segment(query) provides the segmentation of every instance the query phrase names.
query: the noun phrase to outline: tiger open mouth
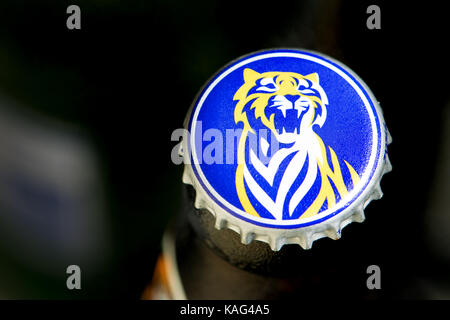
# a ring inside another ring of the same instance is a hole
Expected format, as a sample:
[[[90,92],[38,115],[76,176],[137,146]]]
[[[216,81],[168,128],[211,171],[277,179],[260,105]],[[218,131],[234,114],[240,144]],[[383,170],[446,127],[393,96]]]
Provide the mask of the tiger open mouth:
[[[294,103],[289,103],[273,104],[270,109],[274,114],[274,122],[275,128],[277,132],[276,136],[279,141],[283,143],[290,143],[297,139],[301,132],[301,126],[303,117],[308,110],[311,102],[301,99],[300,99]]]
[[[284,109],[281,112],[279,108],[275,113],[274,121],[275,127],[278,131],[279,134],[284,134],[288,133],[299,134],[300,132],[301,117],[301,112],[293,108],[288,110]]]

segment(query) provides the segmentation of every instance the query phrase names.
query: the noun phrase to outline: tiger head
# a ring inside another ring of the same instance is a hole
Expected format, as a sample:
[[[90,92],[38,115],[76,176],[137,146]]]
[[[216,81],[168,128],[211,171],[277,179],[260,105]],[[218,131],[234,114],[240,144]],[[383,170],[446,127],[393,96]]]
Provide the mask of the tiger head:
[[[260,73],[248,68],[243,71],[244,83],[234,95],[234,100],[238,100],[234,115],[236,123],[243,122],[245,130],[256,134],[256,130],[268,128],[280,143],[289,144],[298,141],[300,136],[311,131],[314,125],[323,126],[326,116],[326,108],[328,101],[326,94],[320,85],[317,73],[306,75],[290,72],[270,72]]]

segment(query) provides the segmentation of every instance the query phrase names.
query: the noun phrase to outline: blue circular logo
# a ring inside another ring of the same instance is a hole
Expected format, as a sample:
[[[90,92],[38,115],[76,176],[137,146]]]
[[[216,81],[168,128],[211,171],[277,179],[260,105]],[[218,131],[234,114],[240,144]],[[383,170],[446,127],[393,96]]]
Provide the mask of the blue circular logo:
[[[211,199],[232,215],[257,225],[275,228],[296,228],[312,225],[328,219],[343,211],[359,198],[370,185],[384,153],[384,128],[372,94],[356,75],[340,63],[315,53],[293,50],[270,50],[256,53],[237,60],[223,69],[206,85],[196,101],[189,120],[189,143],[191,164],[196,177]]]

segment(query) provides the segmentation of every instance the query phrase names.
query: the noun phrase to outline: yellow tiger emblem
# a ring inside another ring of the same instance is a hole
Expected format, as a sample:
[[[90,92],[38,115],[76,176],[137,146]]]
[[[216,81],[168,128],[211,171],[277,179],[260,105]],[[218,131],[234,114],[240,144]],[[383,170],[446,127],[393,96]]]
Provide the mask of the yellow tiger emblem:
[[[348,194],[350,188],[344,183],[342,169],[348,170],[354,187],[359,181],[359,176],[352,166],[344,160],[346,168],[342,168],[333,149],[325,146],[323,140],[312,130],[315,125],[322,127],[326,119],[328,100],[326,95],[319,83],[318,73],[306,75],[290,72],[270,72],[260,73],[248,68],[243,71],[244,84],[236,91],[233,99],[237,102],[234,112],[234,119],[237,124],[243,123],[242,133],[239,139],[237,156],[238,162],[235,179],[237,193],[241,204],[246,212],[255,216],[261,216],[255,208],[255,202],[258,208],[264,207],[276,220],[291,219],[296,211],[296,218],[303,219],[315,215],[325,206],[330,209],[336,204],[338,193],[341,199]],[[264,163],[248,143],[249,137],[253,136],[257,141],[257,145],[266,153],[268,141],[257,133],[260,128],[268,130],[283,147],[271,154],[268,163]],[[308,192],[312,192],[318,190],[313,201],[305,207],[298,209]],[[265,186],[273,186],[277,179],[276,195],[269,196],[261,182],[263,178]],[[293,186],[301,171],[307,165],[307,170],[302,182],[292,190]],[[320,188],[311,188],[320,181]],[[283,173],[279,168],[284,162]],[[326,153],[332,161],[330,166]]]

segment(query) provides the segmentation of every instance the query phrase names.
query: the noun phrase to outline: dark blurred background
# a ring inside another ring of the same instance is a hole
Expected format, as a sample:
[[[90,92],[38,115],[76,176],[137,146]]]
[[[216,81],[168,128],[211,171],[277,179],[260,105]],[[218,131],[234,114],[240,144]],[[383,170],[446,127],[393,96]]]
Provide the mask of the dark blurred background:
[[[393,141],[389,151],[394,170],[383,179],[384,198],[371,204],[366,210],[367,222],[346,228],[341,241],[355,242],[358,258],[368,265],[377,263],[382,269],[382,285],[387,297],[425,298],[450,298],[450,154],[449,48],[446,44],[449,31],[445,9],[431,2],[422,3],[383,1],[227,1],[139,1],[133,0],[41,1],[1,0],[0,5],[0,299],[23,298],[120,298],[137,299],[151,279],[164,228],[177,211],[180,195],[182,167],[171,164],[170,153],[176,142],[170,141],[172,130],[179,128],[196,93],[209,77],[225,64],[241,55],[266,48],[289,47],[317,50],[341,61],[354,70],[370,87],[381,104]],[[69,291],[66,287],[66,266],[79,265],[82,271],[82,290]],[[81,30],[68,30],[66,9],[71,3],[81,7]],[[381,30],[368,30],[366,7],[376,3],[381,9]]]

